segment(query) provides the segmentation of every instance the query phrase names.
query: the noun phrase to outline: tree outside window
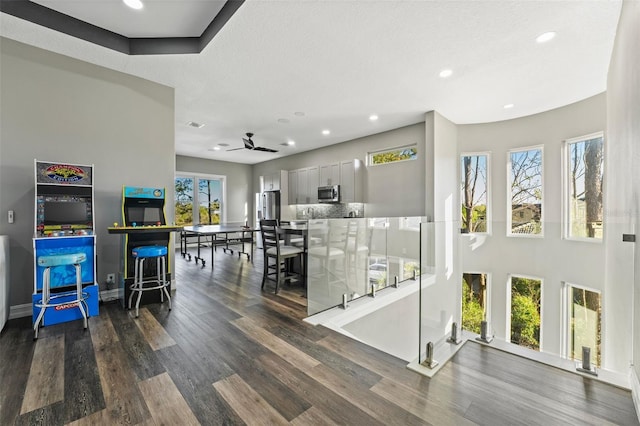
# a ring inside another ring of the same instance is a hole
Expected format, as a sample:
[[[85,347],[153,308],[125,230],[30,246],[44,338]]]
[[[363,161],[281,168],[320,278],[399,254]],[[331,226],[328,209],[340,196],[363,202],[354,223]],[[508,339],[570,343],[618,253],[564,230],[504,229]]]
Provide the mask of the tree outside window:
[[[602,239],[603,197],[603,167],[604,161],[603,138],[601,134],[597,136],[567,143],[568,177],[567,187],[568,191],[567,222],[568,238],[589,238]]]
[[[488,211],[487,197],[488,179],[488,155],[465,155],[461,157],[461,192],[462,208],[461,227],[463,233],[479,233],[488,232],[488,219],[487,215]]]
[[[222,222],[224,177],[212,178],[189,176],[182,176],[175,177],[175,225],[184,226],[198,224],[218,224]]]
[[[510,152],[510,181],[511,211],[509,216],[510,226],[510,234],[515,235],[522,234],[539,235],[543,233],[542,221],[543,203],[543,177],[542,148],[534,148],[530,149]]]
[[[194,179],[186,177],[177,177],[175,180],[175,224],[179,226],[188,226],[193,224],[193,201],[194,195],[193,191]]]
[[[487,307],[487,274],[464,273],[462,277],[462,329],[475,333],[480,334],[481,330],[481,322],[486,319]]]
[[[585,346],[591,348],[591,360],[598,368],[601,364],[601,313],[602,309],[601,302],[601,296],[599,292],[575,286],[570,286],[569,327],[570,332],[569,343],[569,355],[571,359],[578,360],[582,360],[582,347]]]
[[[375,165],[386,164],[401,161],[413,160],[417,159],[417,149],[415,145],[408,146],[369,153],[369,165]]]
[[[513,276],[511,278],[511,318],[510,341],[515,344],[536,350],[540,350],[541,308],[541,287],[542,281],[538,279]]]

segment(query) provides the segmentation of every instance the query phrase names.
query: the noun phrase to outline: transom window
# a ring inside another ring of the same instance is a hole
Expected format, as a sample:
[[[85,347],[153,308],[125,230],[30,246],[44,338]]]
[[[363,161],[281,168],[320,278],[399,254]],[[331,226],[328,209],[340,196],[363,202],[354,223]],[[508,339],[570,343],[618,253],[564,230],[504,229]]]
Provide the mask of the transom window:
[[[392,163],[402,161],[417,160],[417,146],[414,144],[395,148],[372,152],[368,153],[368,165],[378,165]]]

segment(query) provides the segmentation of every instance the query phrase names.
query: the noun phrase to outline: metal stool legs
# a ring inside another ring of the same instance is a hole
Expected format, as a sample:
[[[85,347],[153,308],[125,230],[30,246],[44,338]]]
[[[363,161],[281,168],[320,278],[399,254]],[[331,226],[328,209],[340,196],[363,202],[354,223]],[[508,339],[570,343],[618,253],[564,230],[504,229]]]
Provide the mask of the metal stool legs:
[[[147,258],[156,258],[156,278],[144,280],[144,263],[147,257],[136,257],[134,264],[134,282],[130,288],[131,292],[129,296],[128,304],[128,308],[131,309],[134,294],[137,293],[135,308],[136,312],[135,317],[139,317],[139,307],[143,291],[156,290],[160,290],[161,303],[164,303],[165,295],[169,305],[169,310],[171,310],[171,298],[167,289],[168,283],[166,279],[166,256],[163,255],[159,256],[151,256]],[[146,288],[144,284],[150,284],[152,283],[156,284]]]
[[[85,300],[85,295],[82,290],[82,282],[81,265],[75,262],[74,266],[76,278],[76,282],[75,299],[63,302],[55,302],[55,298],[68,297],[71,292],[67,292],[51,295],[50,289],[51,285],[51,266],[46,267],[43,274],[42,297],[40,303],[36,303],[35,306],[41,308],[34,324],[34,340],[38,338],[38,331],[40,326],[43,321],[46,310],[50,307],[54,307],[66,304],[76,303],[81,313],[83,320],[84,329],[88,328],[88,307]]]

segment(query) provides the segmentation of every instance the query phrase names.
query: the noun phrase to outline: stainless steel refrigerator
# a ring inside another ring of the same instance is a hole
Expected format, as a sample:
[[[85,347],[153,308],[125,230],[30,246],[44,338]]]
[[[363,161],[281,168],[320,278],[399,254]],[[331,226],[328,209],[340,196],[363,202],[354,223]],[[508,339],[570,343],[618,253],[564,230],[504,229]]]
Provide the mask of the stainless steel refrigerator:
[[[262,219],[271,219],[280,220],[280,191],[265,191],[262,195]]]

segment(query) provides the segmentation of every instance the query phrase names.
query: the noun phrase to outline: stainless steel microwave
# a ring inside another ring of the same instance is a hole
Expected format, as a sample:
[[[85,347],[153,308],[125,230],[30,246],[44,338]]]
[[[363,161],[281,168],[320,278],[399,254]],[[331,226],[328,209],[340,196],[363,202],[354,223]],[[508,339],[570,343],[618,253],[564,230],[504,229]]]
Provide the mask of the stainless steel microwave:
[[[331,185],[329,186],[324,186],[318,187],[318,203],[340,203],[340,185]]]

